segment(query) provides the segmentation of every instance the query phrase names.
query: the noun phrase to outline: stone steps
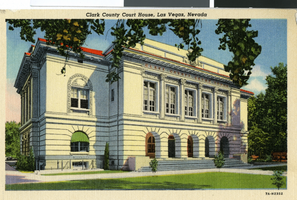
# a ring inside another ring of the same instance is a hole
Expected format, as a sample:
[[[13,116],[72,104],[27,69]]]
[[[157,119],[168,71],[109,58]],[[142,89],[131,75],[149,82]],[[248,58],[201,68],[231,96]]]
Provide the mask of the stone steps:
[[[216,168],[214,164],[213,159],[200,159],[192,160],[182,159],[178,159],[172,160],[168,159],[166,160],[158,160],[158,166],[157,171],[170,171],[185,170],[206,169]],[[225,163],[223,167],[224,168],[239,168],[252,166],[241,161],[236,159],[225,158]],[[147,167],[143,167],[138,170],[138,171],[143,172],[151,172],[151,169],[148,165]]]

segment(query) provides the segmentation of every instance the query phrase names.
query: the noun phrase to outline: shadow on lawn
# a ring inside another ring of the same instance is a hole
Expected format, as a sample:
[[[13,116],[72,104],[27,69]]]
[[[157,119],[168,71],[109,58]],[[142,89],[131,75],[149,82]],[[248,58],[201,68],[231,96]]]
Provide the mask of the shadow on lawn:
[[[6,190],[96,190],[153,190],[193,190],[210,188],[210,185],[186,184],[182,184],[174,182],[167,182],[169,181],[161,182],[153,182],[155,181],[149,182],[139,181],[135,182],[135,181],[132,182],[118,179],[116,180],[108,179],[110,180],[91,180],[75,181],[71,181],[55,183],[46,183],[22,184],[6,185]]]

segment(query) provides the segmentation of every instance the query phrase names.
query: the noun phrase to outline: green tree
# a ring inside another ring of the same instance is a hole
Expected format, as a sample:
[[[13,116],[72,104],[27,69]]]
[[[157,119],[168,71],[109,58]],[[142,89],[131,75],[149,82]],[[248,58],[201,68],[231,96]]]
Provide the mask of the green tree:
[[[151,169],[152,169],[152,172],[157,172],[158,164],[158,162],[156,158],[155,158],[151,160],[149,164]]]
[[[10,122],[6,122],[5,125],[5,155],[7,156],[16,157],[18,153],[20,150],[20,130],[19,132],[20,123],[17,123],[14,121]]]
[[[200,46],[201,42],[198,37],[202,21],[198,19],[130,19],[126,20],[118,20],[111,29],[111,34],[115,39],[113,42],[114,46],[111,59],[113,68],[107,76],[106,81],[112,83],[120,79],[117,69],[120,68],[122,55],[125,48],[135,47],[137,43],[143,44],[146,37],[144,32],[144,28],[148,29],[151,35],[161,35],[168,30],[172,31],[177,37],[182,39],[181,43],[174,45],[180,49],[187,48],[188,52],[187,56],[190,61],[195,61],[201,54],[203,50]],[[20,35],[21,39],[35,43],[34,36],[37,28],[45,32],[45,38],[48,44],[56,46],[59,53],[65,57],[67,62],[68,56],[71,51],[79,55],[83,58],[81,47],[84,43],[88,35],[94,32],[99,35],[103,35],[105,28],[105,21],[97,19],[95,20],[75,19],[55,20],[40,20],[36,19],[30,20],[20,19],[18,20],[7,20],[9,24],[9,30],[19,27],[21,28]],[[222,35],[219,48],[225,50],[227,46],[234,55],[233,59],[225,66],[225,70],[230,73],[230,77],[234,83],[240,87],[246,85],[256,58],[261,53],[261,47],[252,39],[257,36],[259,32],[247,30],[251,25],[249,19],[220,19],[217,24],[218,28],[215,32]],[[62,74],[66,72],[65,65],[61,70]]]
[[[224,166],[225,162],[223,152],[222,154],[221,150],[217,156],[215,154],[214,163],[217,168],[220,168]]]
[[[106,143],[104,155],[104,170],[109,170],[109,144],[107,141]]]
[[[274,151],[287,151],[287,66],[282,63],[281,62],[278,66],[271,68],[273,75],[269,75],[266,79],[268,87],[266,90],[265,98],[265,116],[262,121],[267,125],[265,127],[267,132],[269,132],[272,138],[270,144],[273,148]]]
[[[276,186],[278,189],[278,191],[281,186],[285,184],[283,178],[282,173],[283,175],[283,171],[273,171],[274,173],[273,175],[274,177],[270,179],[274,182],[271,183]]]
[[[233,58],[228,64],[224,66],[226,72],[230,72],[230,77],[233,82],[240,87],[246,85],[249,78],[251,74],[252,66],[255,65],[254,61],[258,56],[261,52],[261,46],[255,42],[254,38],[258,36],[258,31],[248,30],[249,26],[251,28],[250,19],[219,19],[217,25],[218,27],[215,32],[218,34],[224,33],[223,37],[220,40],[220,44],[219,49],[225,50],[228,46],[229,51],[233,53]]]
[[[251,97],[248,102],[248,109],[249,131],[250,132],[248,137],[249,141],[249,150],[250,154],[254,154],[258,155],[263,158],[266,155],[270,155],[272,152],[287,151],[287,66],[281,63],[275,67],[271,67],[272,75],[266,76],[267,88],[265,94],[261,93],[255,97]]]

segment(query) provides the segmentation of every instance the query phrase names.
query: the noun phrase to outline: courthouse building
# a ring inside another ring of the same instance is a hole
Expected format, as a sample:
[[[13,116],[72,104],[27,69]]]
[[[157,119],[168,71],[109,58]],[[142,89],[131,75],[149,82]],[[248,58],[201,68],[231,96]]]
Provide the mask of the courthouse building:
[[[223,64],[208,58],[201,56],[194,62],[188,62],[185,50],[179,50],[175,47],[152,40],[146,39],[144,45],[138,45],[134,48],[124,50],[122,60],[122,66],[118,71],[121,78],[118,82],[110,83],[106,82],[106,76],[111,70],[111,59],[112,44],[105,52],[82,47],[85,56],[83,60],[74,54],[70,54],[69,60],[65,63],[65,57],[60,56],[55,47],[46,44],[45,39],[38,39],[36,45],[32,45],[23,58],[15,84],[21,99],[21,153],[27,154],[32,146],[36,160],[36,169],[71,169],[82,167],[90,169],[103,167],[104,150],[107,142],[109,143],[110,169],[120,169],[129,157],[135,157],[137,166],[148,166],[151,158],[183,160],[212,158],[221,150],[227,158],[239,157],[243,159],[247,153],[247,100],[253,93],[239,88],[234,85],[224,70]],[[61,75],[61,69],[66,66],[66,73]]]

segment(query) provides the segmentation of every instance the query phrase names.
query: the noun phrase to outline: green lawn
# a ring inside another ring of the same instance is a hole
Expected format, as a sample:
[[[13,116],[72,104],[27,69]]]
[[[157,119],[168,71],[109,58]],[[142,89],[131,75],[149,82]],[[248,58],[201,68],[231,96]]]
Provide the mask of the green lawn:
[[[267,170],[272,171],[276,170],[283,171],[287,171],[287,166],[277,166],[275,167],[268,167],[256,168],[250,169],[253,170],[262,170],[266,171]]]
[[[64,173],[48,174],[42,174],[42,176],[50,176],[65,175],[77,175],[92,174],[96,174],[111,173],[122,173],[129,172],[129,171],[113,170],[106,170],[102,171],[94,171],[82,172],[78,172]]]
[[[150,189],[159,190],[194,189],[265,189],[272,188],[276,189],[271,180],[272,176],[262,175],[241,174],[231,173],[215,172],[213,173],[185,174],[179,175],[154,176],[133,178],[115,179],[102,179],[90,180],[70,181],[46,183],[15,184],[11,185],[6,185],[6,190],[95,190],[145,190]],[[285,185],[281,188],[286,188],[286,177],[284,177]]]

